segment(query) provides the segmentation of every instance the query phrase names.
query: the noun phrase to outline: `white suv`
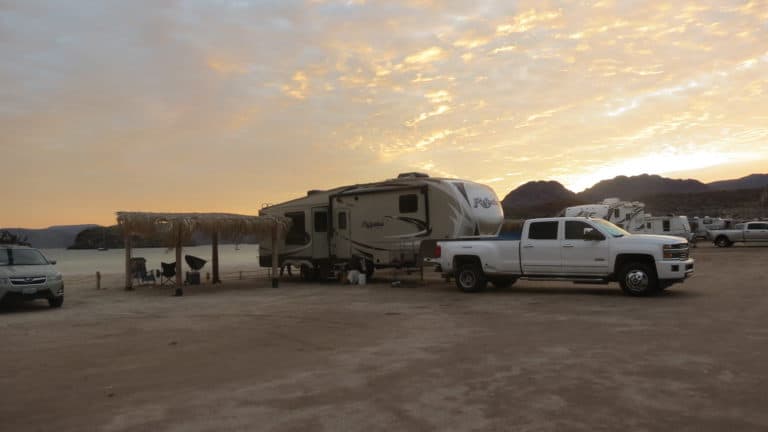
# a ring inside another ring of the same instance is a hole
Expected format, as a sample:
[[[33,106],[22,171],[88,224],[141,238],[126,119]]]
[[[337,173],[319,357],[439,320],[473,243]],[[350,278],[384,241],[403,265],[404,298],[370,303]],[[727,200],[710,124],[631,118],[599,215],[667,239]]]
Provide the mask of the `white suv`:
[[[61,274],[52,266],[57,262],[49,260],[38,250],[30,247],[14,245],[0,245],[0,301],[13,298],[26,300],[47,299],[49,304],[53,308],[61,307],[64,300],[64,286]]]

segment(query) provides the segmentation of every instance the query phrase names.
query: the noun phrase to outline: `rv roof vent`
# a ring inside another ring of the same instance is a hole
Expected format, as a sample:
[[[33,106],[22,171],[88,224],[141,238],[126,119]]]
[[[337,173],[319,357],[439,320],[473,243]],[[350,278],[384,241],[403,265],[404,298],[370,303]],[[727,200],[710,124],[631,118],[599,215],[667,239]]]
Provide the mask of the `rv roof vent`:
[[[315,194],[325,192],[322,190],[309,190],[308,192],[307,190],[307,195],[313,195]]]
[[[411,172],[407,173],[403,173],[399,174],[397,178],[428,178],[429,176],[428,174],[415,172]]]

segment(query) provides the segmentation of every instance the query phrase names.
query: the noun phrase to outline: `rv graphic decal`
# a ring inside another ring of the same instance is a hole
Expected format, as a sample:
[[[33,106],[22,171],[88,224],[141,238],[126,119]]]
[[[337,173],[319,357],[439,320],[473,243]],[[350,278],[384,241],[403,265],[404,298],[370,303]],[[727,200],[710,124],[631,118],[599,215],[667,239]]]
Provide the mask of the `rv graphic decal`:
[[[363,221],[362,223],[362,227],[367,229],[382,228],[384,227],[384,222],[376,221]]]
[[[479,206],[487,209],[493,206],[497,206],[498,205],[498,201],[494,199],[490,199],[486,197],[487,198],[474,198],[474,208],[478,208]]]

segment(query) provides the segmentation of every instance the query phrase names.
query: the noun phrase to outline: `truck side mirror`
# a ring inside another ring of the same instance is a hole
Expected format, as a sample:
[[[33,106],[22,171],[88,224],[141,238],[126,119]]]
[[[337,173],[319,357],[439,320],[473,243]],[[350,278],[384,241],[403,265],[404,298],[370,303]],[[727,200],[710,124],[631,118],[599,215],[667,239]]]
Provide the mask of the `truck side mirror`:
[[[593,228],[585,228],[583,234],[583,236],[584,240],[589,241],[600,241],[605,239],[604,235],[598,231]]]

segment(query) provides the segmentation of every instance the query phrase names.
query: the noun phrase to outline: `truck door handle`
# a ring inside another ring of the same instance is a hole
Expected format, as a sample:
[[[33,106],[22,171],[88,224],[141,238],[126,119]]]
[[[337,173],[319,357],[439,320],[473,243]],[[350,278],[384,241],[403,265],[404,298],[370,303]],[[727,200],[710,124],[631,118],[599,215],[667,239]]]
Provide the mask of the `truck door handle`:
[[[561,246],[566,247],[574,247],[574,244],[570,243],[565,243]]]
[[[527,248],[532,248],[535,247],[531,244],[526,244],[522,247]]]

